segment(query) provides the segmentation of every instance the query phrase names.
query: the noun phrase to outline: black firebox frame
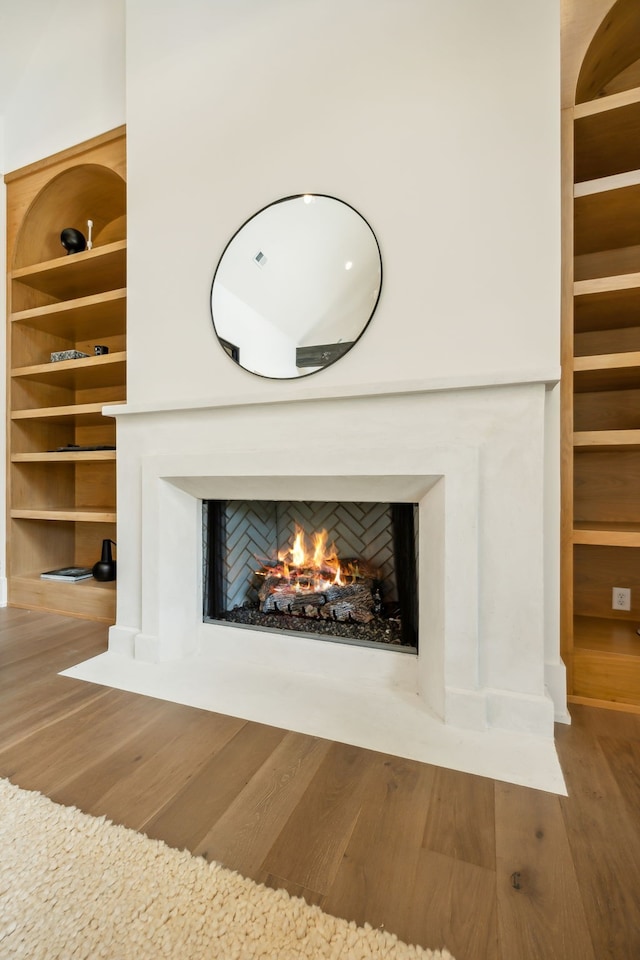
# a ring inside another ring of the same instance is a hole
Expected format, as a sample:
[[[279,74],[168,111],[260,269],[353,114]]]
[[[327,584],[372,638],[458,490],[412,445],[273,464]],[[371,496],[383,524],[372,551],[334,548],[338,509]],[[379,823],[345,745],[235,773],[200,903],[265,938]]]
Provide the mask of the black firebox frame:
[[[398,605],[401,611],[401,630],[402,646],[418,650],[418,601],[416,551],[415,503],[390,503],[390,508],[398,598]],[[224,555],[226,539],[225,522],[226,500],[204,500],[203,505],[204,572],[203,577],[203,618],[205,622],[218,621],[224,611]]]

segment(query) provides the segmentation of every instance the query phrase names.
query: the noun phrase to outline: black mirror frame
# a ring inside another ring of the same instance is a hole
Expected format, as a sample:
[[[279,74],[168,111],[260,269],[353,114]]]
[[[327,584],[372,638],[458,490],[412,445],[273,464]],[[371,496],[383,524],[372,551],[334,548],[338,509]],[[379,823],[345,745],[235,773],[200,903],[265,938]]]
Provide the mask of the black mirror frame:
[[[212,280],[209,297],[209,304],[213,330],[219,344],[224,353],[232,359],[234,363],[248,374],[270,380],[283,381],[296,381],[317,374],[330,367],[349,352],[362,337],[369,325],[376,311],[381,295],[383,280],[383,264],[381,248],[376,234],[368,220],[354,207],[347,202],[329,194],[306,192],[280,198],[265,205],[245,220],[227,241],[218,259]],[[377,249],[380,268],[380,279],[377,295],[368,318],[357,337],[345,344],[346,350],[335,349],[336,345],[326,345],[333,348],[332,355],[324,365],[307,373],[289,377],[276,377],[250,370],[240,363],[240,348],[218,334],[213,313],[213,292],[217,274],[227,251],[235,239],[247,225],[266,210],[279,204],[305,197],[310,196],[333,200],[351,209],[368,227]]]

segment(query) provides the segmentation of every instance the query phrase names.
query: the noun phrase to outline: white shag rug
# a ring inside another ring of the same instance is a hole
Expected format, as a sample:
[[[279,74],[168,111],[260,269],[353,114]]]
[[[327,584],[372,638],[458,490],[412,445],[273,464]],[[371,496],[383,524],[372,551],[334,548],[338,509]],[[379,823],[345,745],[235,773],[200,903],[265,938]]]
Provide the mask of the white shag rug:
[[[389,933],[331,917],[305,901],[254,883],[231,871],[129,829],[55,803],[39,793],[25,791],[0,778],[0,957],[15,960],[99,960],[281,960],[365,960],[369,958],[453,960],[449,953],[408,946]]]

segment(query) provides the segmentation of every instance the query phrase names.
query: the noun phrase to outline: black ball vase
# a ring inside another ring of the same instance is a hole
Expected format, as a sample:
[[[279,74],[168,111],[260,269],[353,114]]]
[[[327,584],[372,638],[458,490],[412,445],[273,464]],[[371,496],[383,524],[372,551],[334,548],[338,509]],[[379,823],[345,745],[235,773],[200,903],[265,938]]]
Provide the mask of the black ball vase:
[[[84,251],[87,245],[84,235],[78,230],[74,228],[64,228],[60,235],[61,244],[67,251],[68,255]]]
[[[116,562],[112,557],[111,544],[114,542],[106,538],[102,543],[102,551],[101,560],[96,563],[92,569],[93,577],[97,580],[103,582],[112,581],[116,579]]]

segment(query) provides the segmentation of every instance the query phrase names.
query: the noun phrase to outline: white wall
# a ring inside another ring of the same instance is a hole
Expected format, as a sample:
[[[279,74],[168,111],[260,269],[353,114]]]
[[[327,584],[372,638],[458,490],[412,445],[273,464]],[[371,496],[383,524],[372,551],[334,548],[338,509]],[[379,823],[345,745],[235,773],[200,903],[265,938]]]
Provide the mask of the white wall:
[[[314,383],[325,393],[369,383],[511,374],[522,379],[557,368],[559,356],[559,0],[270,0],[89,0],[57,0],[55,14],[40,41],[36,34],[23,75],[5,111],[4,170],[11,170],[127,121],[129,169],[129,398],[144,404],[250,393],[267,398],[284,387],[239,370],[215,343],[209,305],[211,280],[220,252],[240,224],[268,202],[298,192],[323,192],[348,201],[368,219],[379,238],[384,264],[383,291],[375,317],[354,351],[310,380],[285,385],[291,399]],[[126,8],[126,112],[123,22]],[[549,476],[557,474],[557,461],[549,463]]]
[[[324,389],[349,384],[512,371],[523,374],[559,363],[559,0],[285,0],[189,0],[129,0],[127,7],[127,81],[129,173],[129,399],[142,402],[252,393],[267,396],[280,387],[239,370],[216,346],[210,318],[209,295],[213,271],[226,242],[246,218],[272,200],[298,192],[325,192],[350,202],[369,220],[379,239],[385,270],[377,315],[355,350],[312,380]],[[303,386],[291,383],[290,396]]]
[[[11,171],[125,123],[125,79],[124,38],[125,0],[89,0],[81,4],[72,0],[56,0],[47,13],[46,23],[29,21],[29,5],[25,7],[24,30],[30,41],[24,63],[6,103],[4,116],[6,136],[4,158],[4,171]]]
[[[375,385],[381,392],[403,382],[553,379],[559,371],[560,281],[559,0],[292,0],[189,0],[127,0],[127,98],[129,206],[128,357],[130,410],[243,398],[292,400],[314,391],[326,397]],[[377,235],[383,258],[383,288],[376,314],[361,340],[347,356],[309,379],[284,384],[255,377],[235,365],[217,345],[210,317],[210,285],[220,253],[240,225],[269,202],[298,193],[325,193],[347,201],[367,219]],[[531,641],[557,681],[563,673],[558,655],[556,570],[545,582],[544,619],[548,631],[546,644]],[[543,524],[543,496],[553,505],[559,467],[557,449],[531,439],[540,498],[535,507]],[[139,468],[126,452],[130,427],[125,416],[119,420],[121,498],[138,503]],[[134,567],[141,561],[133,545],[140,522],[138,507],[125,511],[118,541]],[[129,606],[120,586],[118,624],[135,629],[133,589]],[[202,413],[202,434],[217,450],[214,418]],[[557,523],[549,532],[545,555],[554,559],[558,549]],[[515,484],[504,507],[529,509]],[[557,405],[549,404],[548,436],[557,437]],[[251,452],[257,439],[250,432],[238,433],[236,443]],[[559,711],[565,697],[558,681],[552,683]],[[482,580],[484,603],[494,587]],[[505,393],[504,422],[511,414]]]

